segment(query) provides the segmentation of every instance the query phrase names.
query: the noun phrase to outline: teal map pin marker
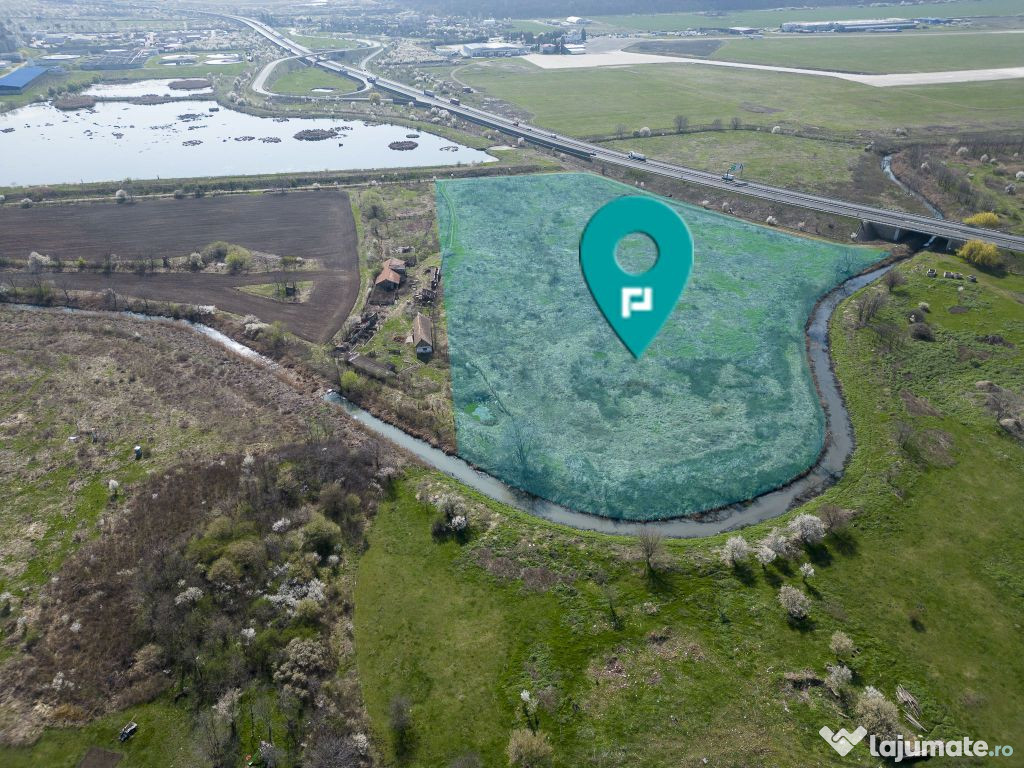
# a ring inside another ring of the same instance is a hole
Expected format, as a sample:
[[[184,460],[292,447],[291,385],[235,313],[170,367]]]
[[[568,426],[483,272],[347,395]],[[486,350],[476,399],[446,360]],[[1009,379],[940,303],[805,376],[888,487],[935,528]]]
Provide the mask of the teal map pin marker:
[[[639,359],[672,313],[688,281],[693,265],[693,240],[687,225],[671,207],[651,197],[629,196],[611,201],[598,210],[587,224],[580,241],[580,264],[587,284],[598,306],[614,331],[635,358]],[[641,274],[631,274],[622,269],[616,258],[617,246],[624,237],[637,233],[647,235],[657,247],[657,259],[653,267]]]

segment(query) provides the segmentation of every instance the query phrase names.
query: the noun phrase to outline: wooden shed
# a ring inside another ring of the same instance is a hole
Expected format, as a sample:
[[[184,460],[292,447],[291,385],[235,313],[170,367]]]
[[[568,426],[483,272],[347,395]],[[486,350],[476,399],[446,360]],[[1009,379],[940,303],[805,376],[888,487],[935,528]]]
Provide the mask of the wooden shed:
[[[421,313],[417,313],[413,323],[413,341],[417,355],[424,356],[432,355],[434,346],[432,321],[426,316]]]

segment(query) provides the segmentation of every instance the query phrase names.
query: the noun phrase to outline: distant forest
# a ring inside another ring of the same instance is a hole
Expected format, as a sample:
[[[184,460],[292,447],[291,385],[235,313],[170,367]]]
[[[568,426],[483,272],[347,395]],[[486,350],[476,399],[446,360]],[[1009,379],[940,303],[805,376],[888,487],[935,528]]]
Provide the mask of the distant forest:
[[[540,16],[545,18],[571,15],[584,16],[645,13],[755,10],[777,8],[786,5],[782,0],[404,0],[406,5],[443,14],[521,18]],[[854,0],[815,0],[812,4],[819,7],[851,4]]]

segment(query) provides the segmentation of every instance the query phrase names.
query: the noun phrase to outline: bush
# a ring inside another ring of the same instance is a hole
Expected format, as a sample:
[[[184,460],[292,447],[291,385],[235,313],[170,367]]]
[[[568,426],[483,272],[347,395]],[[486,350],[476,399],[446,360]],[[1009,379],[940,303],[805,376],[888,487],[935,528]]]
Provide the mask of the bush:
[[[240,581],[241,575],[238,568],[231,560],[226,557],[222,557],[213,562],[208,570],[207,577],[209,581],[219,586],[226,587],[234,586]]]
[[[981,212],[964,219],[964,223],[972,226],[986,228],[994,228],[999,226],[1000,221],[998,215],[993,212]]]
[[[735,567],[742,564],[749,559],[751,552],[750,546],[742,536],[732,536],[726,542],[721,552],[721,556],[724,563],[730,567]]]
[[[215,241],[202,249],[201,253],[205,263],[217,262],[225,260],[231,249],[231,245],[223,241]]]
[[[830,641],[830,649],[835,656],[840,659],[846,659],[853,655],[855,648],[854,644],[851,638],[842,631],[837,631],[832,634]]]
[[[805,544],[818,544],[824,537],[826,532],[824,523],[819,517],[808,514],[801,514],[788,523],[788,530],[792,538],[800,541]]]
[[[784,585],[779,589],[778,598],[780,604],[791,618],[797,620],[801,620],[807,617],[809,608],[809,601],[805,594],[800,590],[788,585]]]
[[[267,555],[266,550],[262,542],[251,539],[244,539],[230,543],[225,551],[225,555],[241,569],[245,574],[254,575],[261,573],[267,564]]]
[[[510,766],[514,768],[546,768],[552,764],[553,750],[544,732],[534,732],[527,729],[516,729],[511,733],[507,749],[507,754]]]
[[[232,247],[227,255],[225,259],[225,264],[228,270],[231,274],[237,274],[248,269],[251,255],[249,251],[243,248],[237,247]]]
[[[869,686],[865,690],[858,701],[855,710],[857,721],[870,733],[881,739],[890,739],[895,737],[900,731],[899,713],[896,706],[890,701],[878,690]]]
[[[826,504],[821,509],[819,515],[823,522],[827,531],[831,533],[841,530],[847,526],[854,516],[853,511],[845,509],[833,504]]]
[[[340,540],[341,532],[339,526],[317,512],[301,530],[304,550],[316,552],[320,557],[327,557],[334,549]]]
[[[894,269],[892,269],[885,273],[882,279],[884,284],[890,293],[891,292],[902,285],[906,284],[907,280],[903,274]]]
[[[827,665],[828,672],[825,679],[825,685],[834,695],[838,696],[852,682],[852,673],[850,669],[843,664]]]
[[[957,251],[957,255],[978,268],[1001,273],[1005,268],[1006,264],[999,250],[995,245],[977,240],[971,240],[966,243]]]
[[[934,332],[930,326],[926,323],[913,323],[910,327],[910,334],[913,339],[924,341],[934,341],[935,337]]]

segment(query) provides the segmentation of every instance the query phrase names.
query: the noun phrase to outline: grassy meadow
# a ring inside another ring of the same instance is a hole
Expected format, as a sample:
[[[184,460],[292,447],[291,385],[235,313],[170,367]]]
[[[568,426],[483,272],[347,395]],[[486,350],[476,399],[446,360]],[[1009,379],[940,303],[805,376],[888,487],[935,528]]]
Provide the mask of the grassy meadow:
[[[538,125],[576,136],[613,135],[620,124],[629,132],[643,127],[671,130],[677,115],[687,116],[691,124],[707,124],[719,119],[728,126],[732,117],[757,125],[812,126],[834,131],[888,132],[900,128],[914,130],[941,127],[958,130],[1006,127],[1020,124],[1024,117],[1024,102],[1020,98],[1020,80],[879,88],[831,78],[701,66],[694,64],[665,64],[569,70],[543,70],[519,59],[476,63],[460,70],[459,78],[488,96],[501,99],[529,112]]]
[[[355,588],[356,648],[362,686],[386,765],[446,765],[471,751],[486,765],[502,765],[509,732],[526,726],[520,691],[541,700],[536,723],[554,747],[554,766],[772,765],[793,766],[876,765],[862,747],[839,759],[816,735],[822,725],[851,727],[851,701],[869,684],[893,699],[900,684],[918,699],[926,737],[950,739],[969,734],[996,744],[1012,743],[1024,726],[1024,663],[1016,651],[1024,612],[1024,525],[1018,512],[1024,505],[1023,447],[999,429],[973,384],[984,378],[1020,392],[1024,385],[1024,278],[980,275],[977,285],[925,277],[926,268],[965,269],[953,256],[925,253],[898,267],[908,282],[895,288],[870,327],[857,328],[853,318],[861,294],[844,303],[834,319],[830,336],[859,444],[843,480],[799,512],[817,512],[830,503],[858,513],[850,527],[786,561],[734,570],[722,564],[717,552],[726,538],[667,543],[648,571],[635,541],[561,529],[465,492],[472,530],[466,543],[431,538],[437,495],[461,492],[446,478],[423,471],[413,474],[374,522]],[[854,681],[840,697],[816,683],[835,660],[828,643],[836,630],[849,634],[858,649],[850,661]],[[781,584],[804,590],[811,602],[808,621],[789,623],[775,598]],[[412,728],[401,741],[388,727],[389,702],[398,695],[412,702]],[[934,342],[908,338],[905,315],[927,301]],[[740,532],[751,543],[780,523],[770,522]],[[978,342],[988,334],[1001,334],[1012,347]],[[973,764],[968,761],[935,759],[933,765]],[[800,563],[811,563],[814,576],[800,576]],[[963,314],[950,314],[950,306],[968,306]],[[921,732],[903,719],[906,733]]]
[[[954,34],[905,34],[889,36],[767,37],[753,40],[741,39],[727,41],[712,54],[710,59],[789,67],[878,74],[1014,67],[1024,66],[1024,44],[1018,34],[958,33]]]
[[[328,88],[333,89],[333,95],[340,95],[353,92],[358,89],[359,84],[352,80],[316,67],[298,67],[272,78],[267,89],[275,93],[305,96],[311,95],[314,88]]]
[[[890,14],[868,4],[857,5],[812,7],[796,9],[724,12],[719,14],[679,13],[611,15],[595,17],[594,31],[612,30],[629,31],[672,31],[703,27],[720,28],[735,26],[777,27],[786,21],[818,21],[840,19],[871,19],[889,15],[902,15],[895,10]],[[1021,5],[1015,0],[954,0],[953,2],[915,4],[906,13],[916,16],[957,17],[1021,16]]]
[[[861,144],[830,142],[762,131],[731,131],[689,133],[608,141],[604,145],[624,152],[635,150],[666,161],[721,174],[737,162],[744,165],[743,178],[810,192],[834,194],[844,199],[868,201],[913,211],[920,210],[919,202],[889,182],[881,170],[876,154],[864,152]]]

